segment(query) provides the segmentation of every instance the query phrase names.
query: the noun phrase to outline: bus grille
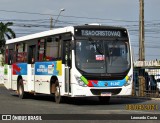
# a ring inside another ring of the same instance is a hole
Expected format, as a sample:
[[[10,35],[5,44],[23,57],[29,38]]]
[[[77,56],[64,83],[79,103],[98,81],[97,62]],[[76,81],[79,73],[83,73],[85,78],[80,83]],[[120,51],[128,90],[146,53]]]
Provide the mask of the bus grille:
[[[113,94],[111,95],[116,95],[120,93],[122,89],[120,88],[116,89],[90,89],[90,91],[91,91],[93,95],[99,95],[103,92],[111,92]]]

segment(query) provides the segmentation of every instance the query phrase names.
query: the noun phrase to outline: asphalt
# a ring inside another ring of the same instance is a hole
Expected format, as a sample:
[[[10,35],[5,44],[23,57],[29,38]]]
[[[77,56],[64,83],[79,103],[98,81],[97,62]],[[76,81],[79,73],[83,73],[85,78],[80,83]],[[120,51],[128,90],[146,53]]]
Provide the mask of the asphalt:
[[[111,98],[129,98],[134,99],[147,100],[155,100],[159,101],[160,99],[160,95],[159,93],[159,97],[155,98],[156,97],[147,97],[133,96],[114,96]],[[4,87],[4,84],[0,84],[1,90],[0,88],[0,93],[3,91],[7,92],[9,94],[17,94],[15,92],[11,91],[10,92],[5,90],[7,89]]]

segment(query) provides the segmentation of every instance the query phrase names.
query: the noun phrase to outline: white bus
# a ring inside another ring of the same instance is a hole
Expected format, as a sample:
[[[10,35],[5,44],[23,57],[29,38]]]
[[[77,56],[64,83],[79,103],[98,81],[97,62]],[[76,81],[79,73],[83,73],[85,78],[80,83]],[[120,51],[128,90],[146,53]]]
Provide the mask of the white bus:
[[[95,96],[99,97],[99,100],[104,103],[109,101],[112,95],[131,95],[132,89],[133,71],[132,60],[131,47],[128,33],[126,29],[122,27],[118,27],[97,25],[84,25],[80,26],[73,26],[56,29],[38,33],[17,38],[6,41],[6,50],[4,72],[4,83],[7,89],[9,89],[17,91],[20,98],[24,98],[29,93],[38,94],[36,93],[49,94],[54,94],[55,99],[56,103],[60,103],[64,97],[86,97]]]

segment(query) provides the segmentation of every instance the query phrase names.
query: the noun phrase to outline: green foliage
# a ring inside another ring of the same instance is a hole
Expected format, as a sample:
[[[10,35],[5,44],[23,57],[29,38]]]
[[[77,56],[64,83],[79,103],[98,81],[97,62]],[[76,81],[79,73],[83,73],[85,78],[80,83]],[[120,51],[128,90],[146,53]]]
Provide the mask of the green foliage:
[[[3,48],[4,48],[6,40],[6,38],[9,39],[15,38],[16,36],[14,32],[11,28],[8,27],[13,25],[13,23],[12,22],[8,22],[6,23],[0,22],[0,48],[4,50]]]
[[[8,27],[13,25],[13,23],[12,22],[8,22],[6,23],[0,22],[0,51],[3,56],[4,56],[5,50],[6,37],[7,39],[11,39],[16,37],[16,36],[14,32],[11,28]]]

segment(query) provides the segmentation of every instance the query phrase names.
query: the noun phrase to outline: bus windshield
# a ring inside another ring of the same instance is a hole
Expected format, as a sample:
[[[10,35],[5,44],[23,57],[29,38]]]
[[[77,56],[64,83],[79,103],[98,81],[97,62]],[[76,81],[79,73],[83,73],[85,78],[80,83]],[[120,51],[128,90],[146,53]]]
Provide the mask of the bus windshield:
[[[109,41],[103,40],[77,40],[76,43],[76,65],[78,69],[86,73],[122,73],[127,71],[130,67],[130,57],[129,46],[128,41],[112,40],[114,41],[108,40]]]

